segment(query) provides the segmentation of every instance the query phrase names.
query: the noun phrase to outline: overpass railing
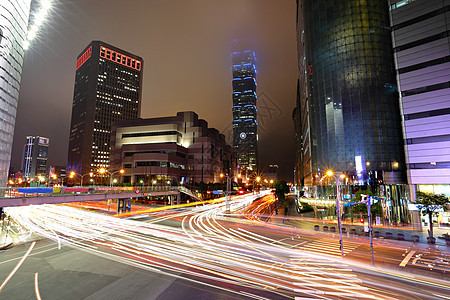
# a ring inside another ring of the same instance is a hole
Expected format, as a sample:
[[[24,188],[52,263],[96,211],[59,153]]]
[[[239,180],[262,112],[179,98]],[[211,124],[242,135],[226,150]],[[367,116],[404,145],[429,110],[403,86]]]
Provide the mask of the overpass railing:
[[[132,192],[139,193],[171,191],[185,191],[187,188],[180,186],[144,186],[122,187],[93,186],[92,186],[74,187],[9,187],[1,189],[3,196],[7,198],[24,197],[56,196],[68,195],[97,194],[101,194],[110,193],[114,194],[121,193],[128,193]]]

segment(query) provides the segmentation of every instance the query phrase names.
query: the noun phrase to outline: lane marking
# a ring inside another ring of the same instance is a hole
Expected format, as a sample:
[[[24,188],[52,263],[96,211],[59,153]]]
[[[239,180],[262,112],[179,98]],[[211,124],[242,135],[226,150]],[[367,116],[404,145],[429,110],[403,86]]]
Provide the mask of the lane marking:
[[[41,298],[38,285],[38,274],[36,271],[35,276],[35,292],[37,300],[41,300]]]
[[[406,266],[408,262],[414,254],[415,252],[416,251],[412,251],[407,254],[407,255],[402,261],[399,265],[399,266],[404,267]]]
[[[15,267],[10,273],[6,279],[5,279],[0,287],[0,292],[1,292],[7,283],[16,272],[25,260],[29,254],[32,250],[36,243],[35,240],[30,246],[28,250],[24,255],[22,258]]]

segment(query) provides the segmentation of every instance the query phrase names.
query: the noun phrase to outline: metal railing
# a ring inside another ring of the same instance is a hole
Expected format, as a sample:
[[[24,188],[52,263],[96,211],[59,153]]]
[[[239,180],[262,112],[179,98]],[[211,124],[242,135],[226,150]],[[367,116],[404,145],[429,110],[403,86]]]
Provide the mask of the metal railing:
[[[191,191],[182,186],[144,186],[122,187],[96,186],[75,186],[73,187],[14,187],[0,188],[1,198],[30,197],[53,196],[73,195],[106,194],[131,193],[129,192],[143,193],[173,191],[178,191],[183,192],[195,198],[195,196]]]

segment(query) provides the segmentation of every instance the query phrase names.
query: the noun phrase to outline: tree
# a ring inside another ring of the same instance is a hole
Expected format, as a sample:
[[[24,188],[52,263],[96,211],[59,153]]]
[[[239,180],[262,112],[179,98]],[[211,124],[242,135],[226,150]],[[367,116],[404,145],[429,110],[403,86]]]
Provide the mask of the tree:
[[[364,203],[359,203],[351,207],[352,211],[352,212],[362,214],[367,214],[368,210],[367,209],[367,205]],[[373,194],[371,191],[367,190],[360,190],[355,193],[355,197],[352,199],[356,202],[362,201],[361,200],[361,195],[373,196]],[[371,209],[371,213],[372,211],[374,209]]]
[[[361,195],[363,195],[374,196],[374,195],[371,191],[367,190],[359,190],[361,191],[357,191],[355,195],[354,200],[358,202],[361,201]]]
[[[421,210],[424,215],[428,215],[429,219],[430,228],[429,232],[429,236],[432,240],[433,236],[433,222],[432,218],[433,214],[444,205],[449,203],[449,198],[442,194],[436,194],[421,192],[417,192],[416,195],[417,199],[416,201],[417,207]]]
[[[288,194],[290,190],[288,185],[287,185],[286,181],[282,180],[280,181],[276,181],[273,185],[273,186],[275,189],[275,193],[279,200],[279,201],[283,201],[285,199],[285,195],[287,192]]]

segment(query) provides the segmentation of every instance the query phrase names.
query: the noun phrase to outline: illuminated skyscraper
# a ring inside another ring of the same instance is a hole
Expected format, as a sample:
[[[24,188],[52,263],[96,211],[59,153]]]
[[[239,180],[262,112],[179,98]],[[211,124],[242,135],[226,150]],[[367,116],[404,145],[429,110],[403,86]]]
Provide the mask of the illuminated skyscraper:
[[[46,175],[47,159],[48,155],[49,139],[44,137],[36,136],[26,136],[26,143],[24,147],[23,155],[22,168],[21,167],[23,176],[30,178],[33,178],[39,175]]]
[[[20,87],[22,67],[24,56],[24,42],[27,35],[27,29],[29,17],[31,0],[2,0],[0,3],[0,187],[6,186],[7,178],[10,162],[11,152]]]
[[[256,119],[257,115],[256,99],[257,101],[256,89],[257,85],[256,80],[255,53],[248,47],[243,47],[237,43],[235,45],[236,48],[232,55],[233,71],[233,148],[237,156],[237,162],[240,172],[246,173],[247,168],[250,172],[257,170],[257,128],[258,124]]]
[[[340,172],[346,172],[352,183],[356,182],[360,185],[392,184],[405,183],[405,165],[400,112],[396,84],[388,6],[386,1],[370,0],[357,2],[326,0],[299,0],[298,7],[297,27],[299,55],[299,105],[301,119],[302,159],[304,181],[305,185],[316,184],[328,168]]]
[[[112,123],[122,120],[138,118],[140,114],[140,109],[142,89],[143,61],[140,57],[100,41],[93,41],[85,48],[77,58],[74,94],[72,109],[71,128],[69,143],[67,170],[73,170],[83,174],[96,171],[100,168],[109,168],[110,164],[109,158],[110,154],[110,132]]]

